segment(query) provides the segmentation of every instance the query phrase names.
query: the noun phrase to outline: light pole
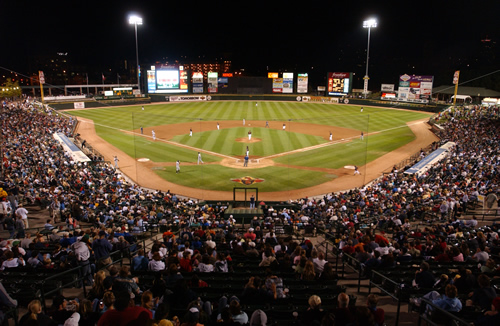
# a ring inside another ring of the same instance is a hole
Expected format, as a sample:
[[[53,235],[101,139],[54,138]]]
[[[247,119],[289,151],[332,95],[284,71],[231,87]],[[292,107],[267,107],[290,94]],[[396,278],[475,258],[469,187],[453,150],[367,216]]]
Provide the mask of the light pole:
[[[140,79],[139,56],[138,58],[138,44],[137,29],[137,25],[142,25],[143,21],[142,18],[136,15],[131,15],[129,18],[129,24],[133,24],[135,27],[135,33],[136,51],[136,55],[137,67],[136,65],[137,73],[137,81],[139,92],[141,92]]]
[[[368,39],[367,50],[366,69],[366,73],[363,79],[364,79],[364,86],[363,91],[365,100],[367,98],[368,90],[368,82],[369,78],[368,76],[369,58],[370,38],[370,33],[372,26],[373,28],[377,27],[377,23],[376,19],[368,19],[370,20],[363,21],[363,28],[368,28]]]

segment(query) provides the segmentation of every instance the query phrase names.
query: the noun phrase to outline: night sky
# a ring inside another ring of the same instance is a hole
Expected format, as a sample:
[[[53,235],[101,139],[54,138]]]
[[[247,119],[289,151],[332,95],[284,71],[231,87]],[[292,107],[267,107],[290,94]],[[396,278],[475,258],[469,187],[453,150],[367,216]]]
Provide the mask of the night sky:
[[[36,67],[27,67],[31,56],[38,54],[45,55],[57,52],[68,52],[73,62],[98,69],[125,58],[135,63],[135,42],[133,26],[128,24],[128,15],[133,12],[143,17],[144,23],[138,30],[140,62],[145,64],[166,58],[183,60],[186,56],[186,62],[209,61],[216,57],[231,59],[234,68],[244,68],[247,74],[264,76],[269,71],[282,71],[307,72],[323,79],[328,71],[355,72],[358,79],[365,73],[367,30],[362,28],[363,19],[377,18],[379,26],[372,30],[370,49],[370,76],[375,83],[396,83],[400,74],[435,75],[437,81],[451,82],[453,70],[471,69],[471,76],[499,69],[499,46],[495,44],[493,50],[484,52],[482,40],[487,38],[498,43],[500,28],[499,18],[500,0],[461,1],[314,1],[190,1],[56,1],[38,2],[17,0],[0,2],[0,18],[2,23],[0,66],[24,73]],[[355,87],[362,88],[362,82],[357,83],[355,78]]]

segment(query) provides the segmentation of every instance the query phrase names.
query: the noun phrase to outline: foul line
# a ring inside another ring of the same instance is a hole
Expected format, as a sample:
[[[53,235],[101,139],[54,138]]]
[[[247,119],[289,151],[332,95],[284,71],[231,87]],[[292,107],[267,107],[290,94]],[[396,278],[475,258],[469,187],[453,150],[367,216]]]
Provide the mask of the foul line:
[[[94,125],[95,125],[115,130],[125,133],[139,136],[152,139],[153,142],[159,141],[172,145],[185,148],[188,149],[197,151],[212,155],[230,159],[236,159],[233,157],[229,156],[215,152],[210,151],[178,143],[159,138],[156,138],[156,140],[153,140],[153,137],[147,135],[141,134],[131,131],[121,129],[104,125],[102,124],[94,123]],[[80,121],[85,123],[89,123],[89,121],[81,120]]]

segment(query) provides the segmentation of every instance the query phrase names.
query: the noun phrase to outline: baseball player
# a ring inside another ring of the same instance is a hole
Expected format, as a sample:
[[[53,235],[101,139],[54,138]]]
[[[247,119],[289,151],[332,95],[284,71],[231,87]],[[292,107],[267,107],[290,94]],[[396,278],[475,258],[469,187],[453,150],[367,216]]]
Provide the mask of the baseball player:
[[[329,139],[331,142],[333,139],[333,137],[332,132],[330,132]]]
[[[119,158],[118,160],[117,156],[114,156],[114,163],[115,169],[118,169],[118,164]]]
[[[200,162],[202,165],[204,163],[201,156],[201,152],[198,152],[198,159],[197,163],[199,166]]]
[[[357,166],[355,166],[353,167],[355,168],[354,175],[359,174],[360,174],[360,173]]]
[[[189,136],[192,137],[192,129],[190,128]]]
[[[282,130],[285,130],[286,129],[286,125],[284,122],[283,125]]]
[[[220,130],[220,126],[218,122],[217,123],[217,130]]]
[[[246,156],[249,156],[249,148],[247,145],[246,150]]]
[[[245,118],[243,118],[243,125],[245,125]]]
[[[156,135],[154,130],[152,130],[152,134],[153,140],[156,140]]]
[[[140,129],[141,131],[141,136],[143,133],[143,127],[141,125]]]
[[[266,123],[265,128],[269,128],[269,123],[267,120]]]
[[[250,141],[252,137],[252,132],[250,131],[248,131],[248,140]]]
[[[363,140],[364,139],[364,135],[363,131],[361,131],[360,140]]]
[[[180,162],[178,159],[176,162],[176,174],[180,173]]]

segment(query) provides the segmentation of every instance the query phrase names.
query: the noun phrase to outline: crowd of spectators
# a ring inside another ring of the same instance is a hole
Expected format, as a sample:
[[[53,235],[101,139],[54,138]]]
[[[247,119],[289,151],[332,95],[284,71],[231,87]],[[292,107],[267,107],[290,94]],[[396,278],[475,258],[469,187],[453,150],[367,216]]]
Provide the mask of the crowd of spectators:
[[[444,111],[439,116],[445,131],[434,148],[449,141],[455,143],[448,157],[420,176],[408,175],[395,169],[380,179],[360,189],[326,195],[322,198],[305,198],[289,202],[297,208],[274,209],[266,206],[262,217],[256,217],[245,232],[236,232],[233,218],[224,215],[224,205],[198,206],[195,201],[179,199],[174,193],[144,190],[129,182],[109,163],[96,158],[89,164],[72,161],[51,135],[56,131],[72,137],[75,120],[53,111],[39,111],[29,99],[4,104],[1,115],[3,143],[2,180],[2,226],[8,230],[13,241],[2,241],[1,269],[25,266],[37,269],[64,269],[81,266],[85,285],[92,287],[88,297],[81,302],[71,301],[72,310],[80,312],[58,320],[59,324],[77,325],[145,323],[194,325],[215,322],[237,324],[266,325],[266,313],[258,308],[251,314],[244,311],[244,305],[284,299],[290,296],[283,279],[275,271],[293,271],[296,278],[306,281],[327,281],[337,279],[332,266],[310,240],[285,242],[275,234],[275,224],[282,224],[300,228],[309,226],[335,231],[339,250],[356,258],[368,271],[396,267],[401,263],[417,261],[422,262],[412,285],[416,288],[436,290],[429,296],[439,304],[452,300],[458,310],[457,294],[470,291],[470,301],[466,304],[488,310],[483,319],[498,321],[498,300],[489,280],[500,275],[496,258],[499,251],[498,228],[494,225],[478,230],[476,218],[464,218],[467,209],[482,196],[489,198],[488,209],[494,209],[498,187],[498,109],[494,107]],[[349,296],[340,294],[335,308],[323,309],[320,296],[311,296],[308,301],[309,308],[298,312],[298,322],[307,325],[318,323],[326,325],[384,325],[384,313],[377,305],[377,296],[370,296],[366,305],[355,307],[349,306]],[[258,259],[258,267],[267,268],[266,277],[252,276],[244,287],[219,299],[218,303],[203,302],[192,289],[208,286],[203,273],[229,273],[234,266],[232,260],[239,257]],[[48,237],[37,233],[32,240],[21,217],[15,214],[21,200],[50,209],[51,219],[44,226],[53,233]],[[136,247],[136,235],[141,234],[152,221],[159,224],[177,225],[182,231],[176,236],[170,229],[164,232],[162,241],[156,241],[150,250]],[[477,270],[461,270],[452,275],[433,275],[428,262],[476,262]],[[109,266],[112,251],[127,249],[134,252],[138,249],[131,262],[132,268]],[[28,307],[29,313],[21,319],[23,325],[33,320],[49,324],[57,318],[43,318],[40,302],[34,300]],[[158,274],[151,287],[132,274],[143,271]],[[63,298],[53,304],[55,311],[67,309]],[[415,227],[415,221],[432,223]],[[174,317],[172,310],[185,312]],[[20,219],[17,224],[9,219]]]

